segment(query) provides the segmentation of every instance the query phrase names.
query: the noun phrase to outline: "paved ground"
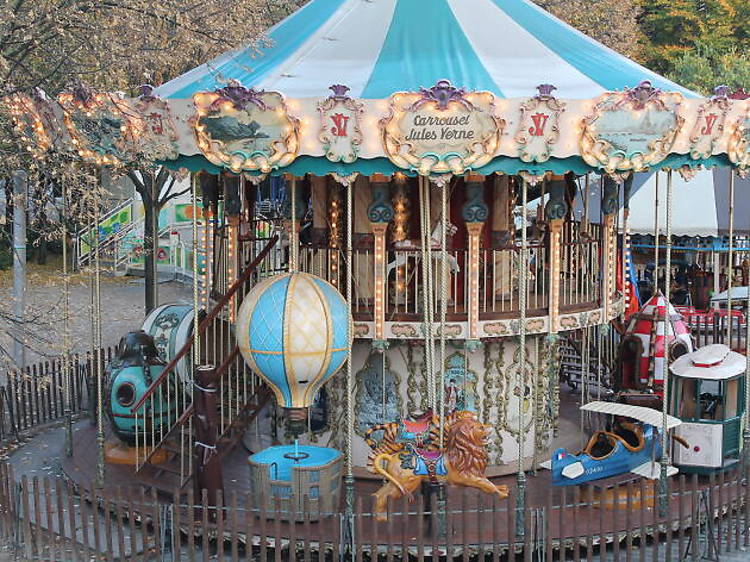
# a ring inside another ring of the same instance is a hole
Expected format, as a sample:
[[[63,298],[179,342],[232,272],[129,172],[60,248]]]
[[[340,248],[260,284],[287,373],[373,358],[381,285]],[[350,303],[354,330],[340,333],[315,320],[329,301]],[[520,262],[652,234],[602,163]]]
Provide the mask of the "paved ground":
[[[63,284],[59,263],[41,267],[30,264],[26,299],[28,324],[22,335],[28,344],[27,361],[31,363],[40,360],[45,356],[55,356],[61,353],[64,330],[63,299]],[[139,328],[144,317],[144,284],[141,278],[103,276],[101,284],[102,336],[104,346],[116,344],[126,332]],[[70,304],[71,320],[70,324],[71,344],[74,351],[82,352],[90,349],[92,328],[91,287],[90,275],[85,274],[71,275]],[[192,297],[192,288],[177,282],[168,280],[159,284],[159,303],[190,301]],[[0,273],[0,318],[12,310],[11,293],[12,276],[8,270]],[[11,339],[5,326],[6,322],[0,322],[0,352],[11,349]]]

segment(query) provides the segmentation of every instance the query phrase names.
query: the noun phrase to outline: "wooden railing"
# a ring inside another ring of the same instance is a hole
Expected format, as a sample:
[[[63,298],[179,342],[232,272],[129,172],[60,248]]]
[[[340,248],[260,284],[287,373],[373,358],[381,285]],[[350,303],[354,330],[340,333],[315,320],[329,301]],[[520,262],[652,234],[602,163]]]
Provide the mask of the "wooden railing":
[[[561,245],[559,291],[559,305],[562,312],[601,306],[600,241],[587,232],[584,237],[567,233]],[[516,245],[492,249],[484,248],[479,251],[479,274],[478,297],[480,318],[512,317],[519,314],[519,270],[520,248]],[[385,321],[421,321],[424,305],[422,292],[425,286],[420,249],[391,249],[386,254],[385,272],[386,286],[384,291]],[[442,252],[432,248],[435,318],[439,317],[441,302],[445,294],[447,314],[452,322],[468,319],[470,296],[468,249],[454,248],[447,251],[448,276],[442,281]],[[546,244],[532,243],[529,247],[529,264],[527,310],[531,314],[546,315],[549,307],[549,294],[551,290],[549,275],[550,253]],[[375,293],[374,254],[373,250],[354,250],[353,257],[354,299],[351,307],[355,317],[361,320],[372,320]],[[344,288],[345,254],[340,248],[301,246],[300,251],[300,270],[320,276],[337,287]],[[443,283],[447,289],[443,294]]]
[[[219,383],[220,436],[241,415],[260,382],[257,376],[249,370],[239,354],[230,323],[230,316],[252,285],[258,269],[273,249],[279,238],[271,237],[232,285],[198,324],[198,338],[200,342],[200,362],[217,366],[216,376]],[[175,440],[173,447],[179,447],[179,475],[182,483],[193,473],[192,460],[193,437],[192,418],[192,380],[179,381],[176,372],[177,363],[193,351],[194,341],[192,337],[179,351],[138,401],[130,409],[137,425],[142,422],[146,428],[141,437],[137,431],[135,445],[136,468],[140,469],[158,452],[167,439]],[[155,425],[148,423],[149,411],[164,410],[172,413],[172,424]]]
[[[438,560],[449,562],[473,560],[586,561],[606,562],[686,560],[745,560],[750,541],[750,492],[740,471],[732,470],[704,479],[682,475],[669,481],[666,511],[659,511],[659,483],[643,479],[624,482],[552,489],[532,478],[520,510],[525,517],[518,527],[515,484],[510,482],[510,496],[504,500],[463,488],[447,487],[443,504],[437,502],[436,488],[425,487],[414,499],[388,503],[386,521],[377,520],[369,494],[358,492],[350,511],[343,507],[332,512],[318,512],[303,498],[303,514],[284,512],[278,499],[257,506],[249,503],[250,494],[233,492],[218,496],[214,505],[189,490],[186,497],[166,501],[137,489],[114,487],[77,493],[68,482],[46,476],[30,478],[13,472],[9,463],[0,463],[0,541],[13,559],[34,560],[245,560],[268,562],[275,560]]]

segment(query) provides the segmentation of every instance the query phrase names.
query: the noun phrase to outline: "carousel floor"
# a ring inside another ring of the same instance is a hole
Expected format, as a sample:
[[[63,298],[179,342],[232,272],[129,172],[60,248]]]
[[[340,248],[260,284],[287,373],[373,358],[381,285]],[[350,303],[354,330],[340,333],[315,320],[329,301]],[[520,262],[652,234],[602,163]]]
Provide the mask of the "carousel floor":
[[[552,486],[549,470],[540,470],[527,476],[527,505],[531,511],[545,509],[548,514],[548,531],[553,539],[578,535],[592,536],[633,527],[636,521],[651,524],[654,518],[652,485],[630,475],[597,481],[591,486],[574,489]],[[336,518],[322,517],[292,526],[285,521],[271,523],[259,517],[257,506],[250,505],[250,476],[247,462],[248,452],[240,445],[222,459],[225,505],[239,507],[227,511],[227,516],[216,526],[233,527],[247,535],[285,538],[296,536],[298,540],[322,541],[333,540],[337,527]],[[455,538],[465,544],[487,542],[501,543],[507,541],[513,528],[516,482],[515,474],[492,478],[494,484],[508,484],[512,495],[508,500],[499,500],[477,491],[448,487],[446,499],[449,525]],[[422,510],[429,511],[430,495],[418,493],[412,503],[398,502],[393,506],[389,523],[377,523],[372,516],[373,506],[372,495],[382,483],[371,478],[355,478],[356,511],[360,514],[360,540],[369,544],[385,544],[398,539],[403,544],[418,544],[429,536],[429,518],[419,517]],[[94,426],[87,424],[77,432],[73,457],[61,455],[64,473],[81,490],[90,490],[95,477],[97,451]],[[577,429],[578,419],[577,396],[562,388],[560,438],[552,445],[578,450],[583,437]],[[131,467],[108,464],[103,494],[123,497],[123,489],[130,491],[125,494],[136,494],[138,489],[155,484],[136,475]],[[598,509],[598,498],[612,491],[612,486],[618,486],[619,509]],[[670,514],[676,516],[679,510],[677,498],[673,496]],[[190,520],[189,511],[185,509],[182,526]],[[195,534],[201,534],[199,520],[192,529]],[[630,502],[624,499],[628,486],[630,482]],[[672,480],[673,491],[678,489],[677,480]],[[631,510],[623,509],[626,502],[631,505]],[[341,505],[343,511],[345,501],[342,493]],[[641,504],[640,497],[645,497],[647,501]]]

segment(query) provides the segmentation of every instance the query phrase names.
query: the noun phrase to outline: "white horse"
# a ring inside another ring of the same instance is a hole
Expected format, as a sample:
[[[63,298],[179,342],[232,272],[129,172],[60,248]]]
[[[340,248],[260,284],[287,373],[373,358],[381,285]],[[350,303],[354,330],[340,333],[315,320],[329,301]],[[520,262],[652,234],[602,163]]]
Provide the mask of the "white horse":
[[[406,265],[410,257],[421,259],[422,244],[420,239],[404,240],[394,243],[395,255],[395,259],[387,264],[387,277],[390,277],[391,272],[395,269]],[[429,244],[430,250],[440,250],[442,237],[442,220],[439,220],[431,235]],[[449,274],[455,274],[459,272],[460,268],[455,256],[448,254],[446,259],[448,266]],[[452,236],[456,233],[457,229],[455,225],[448,223],[447,228],[446,237]],[[433,260],[442,262],[443,258],[442,252],[436,252],[430,251]],[[439,275],[442,268],[437,270]]]

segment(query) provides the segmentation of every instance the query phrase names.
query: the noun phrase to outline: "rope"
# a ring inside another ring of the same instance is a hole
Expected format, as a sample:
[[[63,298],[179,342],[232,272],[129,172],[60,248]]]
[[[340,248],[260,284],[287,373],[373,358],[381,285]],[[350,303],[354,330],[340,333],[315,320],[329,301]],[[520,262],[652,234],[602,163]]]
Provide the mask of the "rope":
[[[95,330],[94,335],[96,359],[97,401],[97,437],[98,447],[97,470],[97,482],[99,486],[103,486],[105,477],[104,456],[103,403],[103,377],[101,344],[102,340],[101,319],[101,283],[99,226],[100,218],[100,184],[95,191],[94,209],[95,261],[94,284],[94,318]]]
[[[670,297],[671,278],[672,224],[672,170],[667,171],[666,216],[665,289],[665,298],[667,305],[664,310],[665,334],[663,370],[662,424],[662,457],[661,461],[662,477],[662,486],[666,487],[666,473],[669,462],[667,449],[669,444],[667,419],[668,405],[669,348],[669,337],[674,335],[671,331],[671,320],[669,316],[668,304]]]
[[[354,385],[352,363],[352,344],[350,339],[350,343],[347,347],[346,376],[346,434],[347,438],[346,447],[346,473],[349,480],[353,478],[352,444],[353,446],[354,421],[353,402],[352,397],[354,390]],[[347,185],[347,210],[346,275],[346,298],[349,318],[351,318],[352,308],[352,261],[353,251],[352,247],[353,227],[353,185],[351,181]],[[350,337],[352,328],[350,325]]]
[[[200,362],[200,343],[198,327],[199,296],[198,283],[198,259],[197,255],[198,241],[197,215],[198,213],[197,196],[198,178],[197,174],[193,174],[192,191],[192,246],[193,254],[192,258],[193,290],[193,309],[194,313],[192,334],[193,338],[193,369],[196,369]]]
[[[519,331],[519,360],[520,364],[517,374],[520,393],[519,402],[518,460],[517,475],[518,487],[516,511],[516,530],[518,535],[523,535],[525,531],[525,478],[523,461],[524,457],[524,419],[523,404],[525,385],[526,355],[526,327],[528,279],[527,242],[527,218],[526,214],[528,194],[528,187],[526,179],[522,177],[522,200],[521,243],[519,265],[520,290],[519,295],[520,320]]]
[[[727,313],[726,322],[727,322],[726,341],[727,345],[731,348],[732,343],[731,339],[732,333],[732,296],[734,265],[734,218],[735,190],[734,173],[730,172],[729,181],[729,228],[728,251],[728,273],[727,296]]]
[[[296,208],[296,197],[297,185],[296,178],[291,179],[291,230],[289,236],[290,240],[289,257],[289,271],[292,273],[297,272],[298,268],[298,250]]]
[[[448,220],[447,216],[448,210],[448,194],[449,186],[447,181],[442,185],[441,194],[441,216],[442,222],[441,245],[441,291],[440,322],[440,368],[438,369],[439,383],[439,424],[440,438],[439,443],[443,444],[445,417],[445,384],[443,372],[446,365],[446,313],[448,294],[448,271],[447,238]],[[469,376],[465,370],[464,377]]]
[[[422,264],[423,288],[422,286],[423,302],[424,360],[426,371],[428,406],[434,410],[435,401],[434,368],[431,343],[432,333],[431,313],[432,303],[430,282],[432,270],[431,263],[429,224],[429,188],[425,186],[427,180],[420,176],[419,181],[420,208],[421,230]]]

